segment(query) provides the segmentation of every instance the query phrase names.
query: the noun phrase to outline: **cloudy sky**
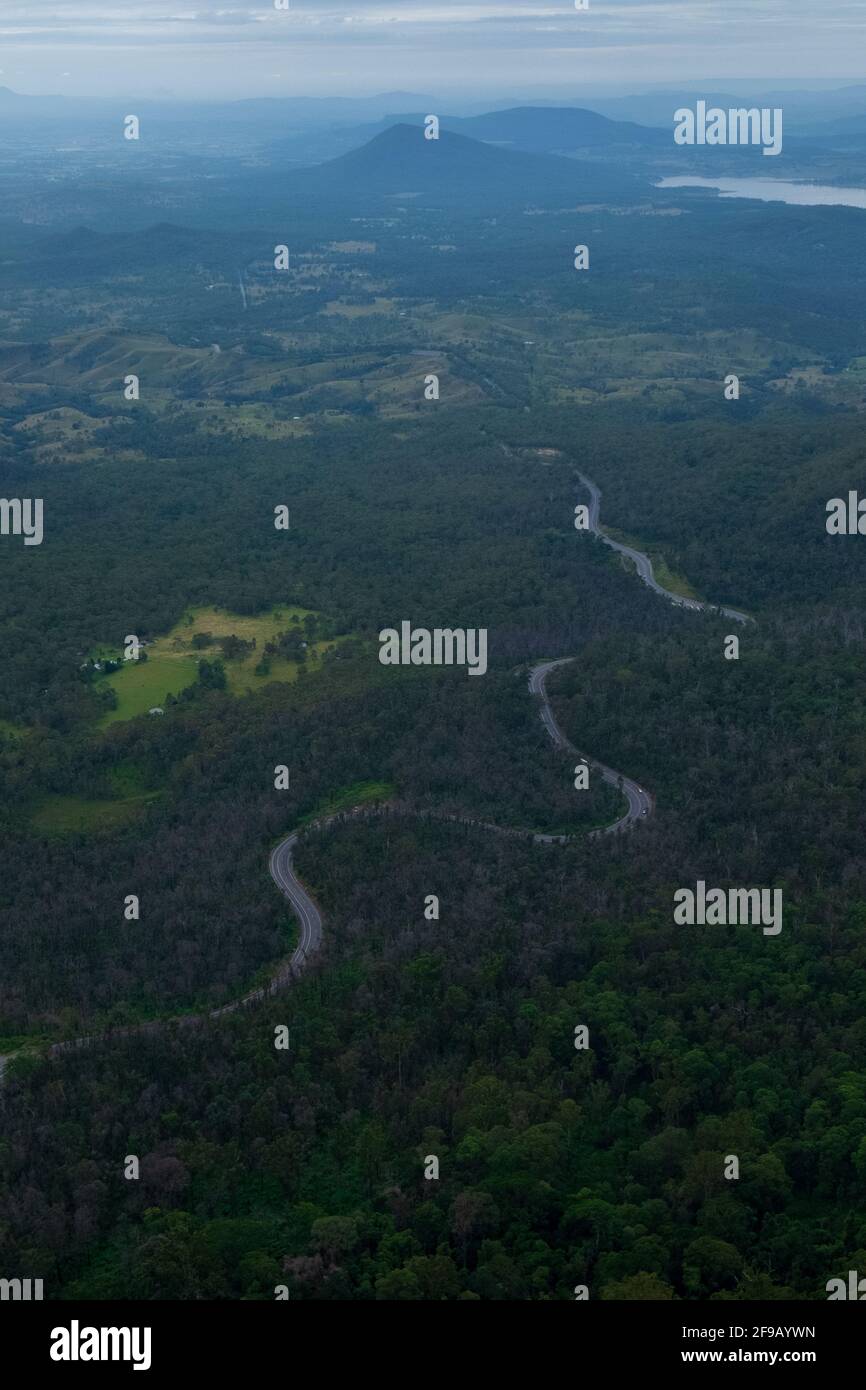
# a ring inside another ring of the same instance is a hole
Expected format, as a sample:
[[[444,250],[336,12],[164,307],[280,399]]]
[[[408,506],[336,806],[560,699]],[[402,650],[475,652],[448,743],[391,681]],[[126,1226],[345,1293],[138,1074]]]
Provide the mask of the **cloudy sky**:
[[[237,97],[258,95],[359,94],[381,91],[543,91],[613,82],[633,87],[653,82],[731,78],[863,80],[866,27],[866,0],[591,0],[585,13],[575,10],[575,0],[309,0],[288,0],[289,10],[278,9],[284,0],[0,0],[0,83],[22,92],[112,96]]]

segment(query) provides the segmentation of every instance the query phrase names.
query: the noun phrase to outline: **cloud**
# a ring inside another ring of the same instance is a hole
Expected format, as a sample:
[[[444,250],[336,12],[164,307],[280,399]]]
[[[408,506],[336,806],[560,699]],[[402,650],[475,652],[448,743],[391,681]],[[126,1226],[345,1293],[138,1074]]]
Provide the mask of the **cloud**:
[[[117,55],[128,55],[128,74],[137,73],[151,88],[168,78],[174,84],[182,70],[190,89],[258,90],[263,76],[279,71],[291,82],[328,88],[336,72],[356,71],[360,83],[392,87],[410,81],[491,86],[498,77],[502,84],[618,80],[652,82],[723,74],[850,77],[862,25],[862,0],[675,0],[589,0],[588,11],[575,11],[574,0],[290,0],[289,11],[277,10],[271,0],[23,0],[1,0],[0,39],[7,71],[18,61],[37,83],[39,55],[51,55],[51,74],[77,65],[76,72],[98,73],[103,87],[118,73]]]
[[[0,33],[7,42],[87,33],[89,41],[111,43],[124,36],[143,35],[173,39],[181,29],[203,41],[208,30],[233,29],[243,31],[260,24],[270,38],[282,30],[282,36],[389,27],[451,33],[458,42],[460,33],[474,27],[494,28],[504,34],[529,36],[552,25],[567,30],[647,37],[664,32],[686,39],[714,29],[773,25],[781,31],[794,24],[812,24],[824,30],[862,20],[862,0],[825,0],[817,7],[813,0],[591,0],[587,12],[576,12],[572,0],[343,0],[290,0],[289,11],[277,11],[272,0],[195,0],[188,4],[162,0],[141,0],[123,5],[116,0],[40,0],[4,0]]]

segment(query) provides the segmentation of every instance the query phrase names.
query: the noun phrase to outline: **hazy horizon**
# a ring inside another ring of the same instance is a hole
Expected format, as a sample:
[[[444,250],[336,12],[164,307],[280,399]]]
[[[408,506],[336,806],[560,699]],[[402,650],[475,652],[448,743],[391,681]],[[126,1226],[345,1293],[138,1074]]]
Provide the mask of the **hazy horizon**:
[[[111,0],[50,0],[38,7],[11,0],[0,15],[0,83],[22,94],[186,100],[243,99],[248,97],[374,95],[396,91],[459,93],[464,101],[511,93],[524,97],[701,82],[719,85],[718,71],[737,71],[737,83],[813,86],[844,85],[862,80],[851,68],[851,51],[863,23],[854,0],[836,0],[819,8],[800,0],[730,0],[724,8],[698,0],[592,0],[586,12],[576,11],[572,0],[538,4],[509,0],[496,4],[444,0],[434,7],[423,0],[358,0],[346,7],[292,0],[289,11],[275,9],[275,0],[202,0],[188,7],[150,0],[133,9]]]

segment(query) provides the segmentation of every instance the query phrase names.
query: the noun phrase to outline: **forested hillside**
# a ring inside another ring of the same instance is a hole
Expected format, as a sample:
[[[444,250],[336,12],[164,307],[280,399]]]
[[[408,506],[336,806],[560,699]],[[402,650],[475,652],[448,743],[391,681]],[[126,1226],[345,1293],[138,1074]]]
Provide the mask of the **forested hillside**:
[[[164,219],[165,187],[145,163],[132,181],[81,182],[78,219],[57,232],[70,190],[24,179],[0,232],[0,475],[4,496],[44,499],[44,543],[0,538],[0,1272],[44,1280],[49,1299],[268,1299],[284,1284],[293,1300],[570,1300],[579,1284],[601,1300],[820,1300],[833,1273],[866,1266],[866,1061],[866,921],[863,537],[827,535],[826,502],[861,486],[866,347],[861,211],[713,201],[691,190],[654,188],[655,164],[618,166],[494,148],[451,134],[413,184],[418,128],[400,125],[311,172],[241,160],[194,167]],[[271,849],[297,828],[296,871],[323,913],[323,942],[288,988],[251,1007],[207,1017],[275,978],[299,940],[299,922],[267,871]],[[782,890],[784,929],[675,924],[673,893],[698,881]],[[379,633],[402,624],[488,632],[487,674],[379,662]],[[574,757],[551,738],[527,685],[535,663],[568,657],[547,682],[555,717],[575,747],[645,787],[653,811],[620,835],[598,834],[624,814],[623,796],[595,770],[579,790]],[[581,472],[602,489],[601,526],[649,555],[670,593],[658,594],[574,517],[589,497]],[[122,649],[140,641],[136,704]],[[291,241],[290,270],[280,279],[272,247]],[[574,270],[575,243],[591,246],[590,274]],[[124,1178],[127,1155],[140,1157],[140,1180]]]

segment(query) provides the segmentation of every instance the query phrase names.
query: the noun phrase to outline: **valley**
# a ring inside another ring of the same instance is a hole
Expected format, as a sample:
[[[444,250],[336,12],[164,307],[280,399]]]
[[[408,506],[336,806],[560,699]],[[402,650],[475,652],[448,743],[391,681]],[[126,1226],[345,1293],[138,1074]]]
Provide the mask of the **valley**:
[[[828,1278],[861,1260],[864,1154],[862,970],[866,867],[862,850],[864,555],[859,546],[866,291],[861,208],[720,197],[681,180],[757,178],[762,149],[678,147],[663,93],[643,93],[645,119],[625,103],[450,104],[409,95],[316,108],[282,99],[142,107],[140,149],[121,147],[112,106],[0,94],[0,111],[28,136],[3,165],[6,214],[0,228],[0,469],[5,499],[43,498],[41,544],[0,535],[0,1271],[43,1280],[52,1301],[129,1303],[291,1301],[573,1301],[578,1286],[596,1303],[823,1301]],[[792,94],[773,177],[835,183],[864,177],[859,136],[834,124],[866,105],[853,86],[823,123],[807,93]],[[719,921],[673,910],[706,883],[735,905],[752,891],[785,908]],[[425,114],[439,106],[439,140],[424,140]],[[741,103],[709,89],[700,99],[726,110]],[[140,1179],[125,1180],[124,1154],[140,1159]]]

